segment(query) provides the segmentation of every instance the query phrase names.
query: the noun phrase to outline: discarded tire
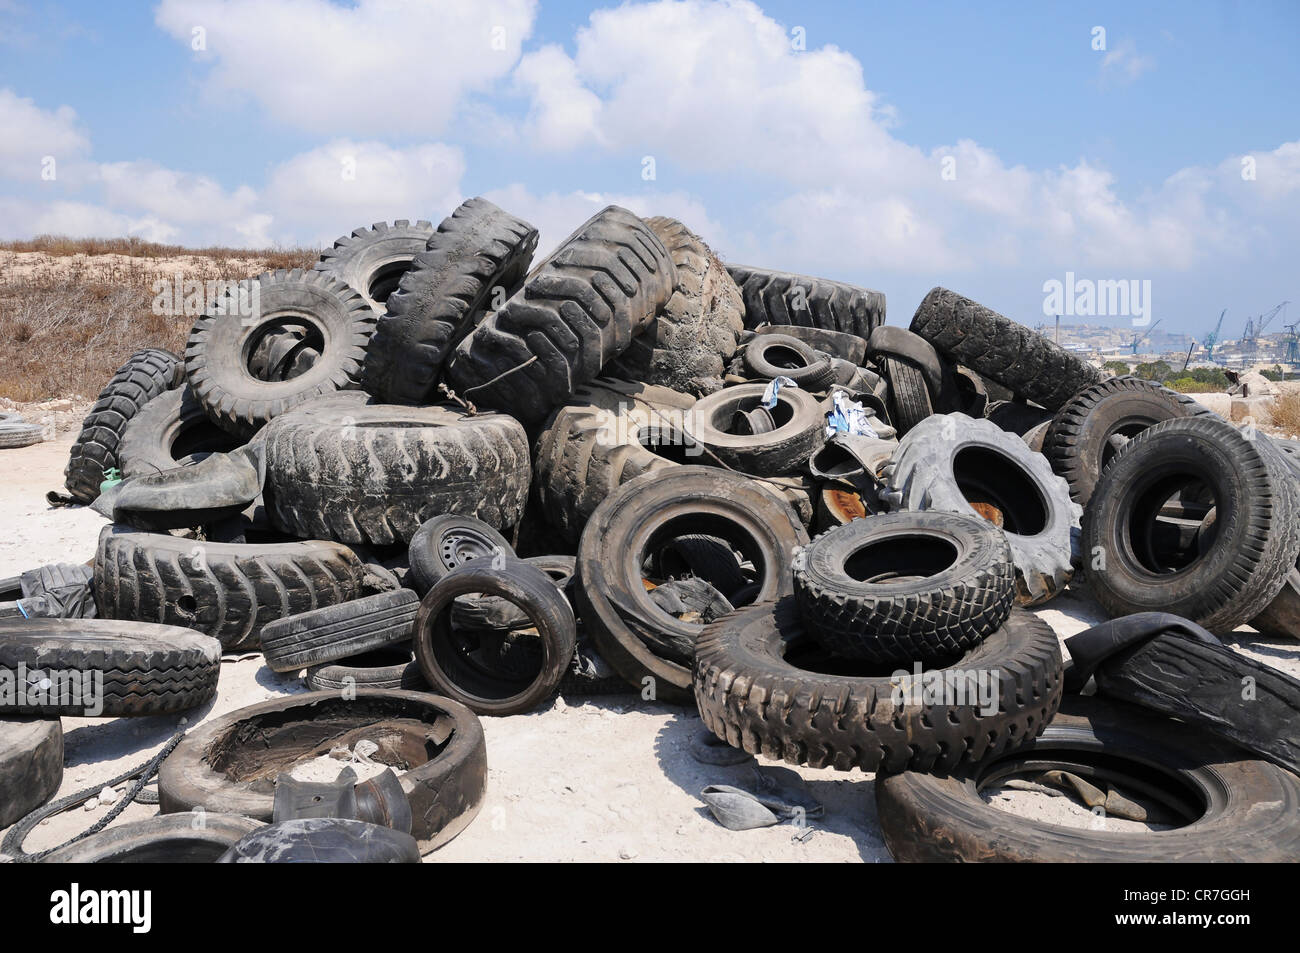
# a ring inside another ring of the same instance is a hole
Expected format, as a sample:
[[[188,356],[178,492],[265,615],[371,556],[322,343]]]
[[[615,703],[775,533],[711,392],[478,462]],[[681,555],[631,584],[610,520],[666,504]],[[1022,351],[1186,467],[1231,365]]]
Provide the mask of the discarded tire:
[[[934,415],[908,433],[884,471],[885,488],[881,497],[892,510],[933,510],[981,516],[994,522],[1006,535],[1016,568],[1019,604],[1036,606],[1058,594],[1072,576],[1072,556],[1077,547],[1081,508],[1070,499],[1065,481],[1053,473],[1044,457],[1029,450],[1021,440],[985,420],[974,420],[962,414]]]
[[[259,827],[228,848],[215,862],[222,863],[421,863],[419,843],[409,834],[383,826],[358,820],[333,817],[315,817],[294,819]]]
[[[1293,821],[1300,804],[1300,779],[1195,729],[1129,706],[1071,695],[1042,736],[1018,750],[1001,752],[970,770],[942,778],[911,772],[876,779],[876,801],[885,842],[895,860],[913,862],[1031,862],[1054,863],[1105,862],[1292,862],[1300,853],[1300,829]],[[986,802],[979,791],[1005,779],[1056,768],[1122,786],[1128,791],[1144,793],[1184,821],[1177,829],[1152,832],[1074,828],[1016,815]]]
[[[1149,427],[1164,420],[1201,415],[1209,413],[1191,398],[1151,382],[1132,377],[1119,377],[1102,381],[1075,395],[1056,415],[1046,433],[1042,449],[1057,473],[1067,480],[1073,500],[1087,506],[1103,470],[1130,439]]]
[[[214,422],[235,436],[248,437],[271,419],[304,402],[329,392],[358,388],[366,345],[375,328],[376,315],[357,292],[324,271],[279,270],[240,283],[217,302],[211,313],[196,320],[185,351],[185,373],[196,396]],[[299,331],[320,355],[305,372],[286,380],[262,380],[253,374],[247,359],[264,336],[290,329]]]
[[[347,689],[395,689],[417,691],[428,691],[428,686],[414,658],[409,644],[389,646],[337,661],[307,668],[306,685],[313,691],[339,691]]]
[[[549,576],[539,568],[511,558],[498,568],[475,560],[449,573],[432,587],[421,602],[415,628],[415,653],[424,677],[435,691],[457,700],[480,715],[507,715],[530,711],[555,694],[575,655],[576,627],[572,608]],[[462,629],[451,623],[453,600],[473,593],[504,599],[517,607],[532,622],[527,634],[518,635],[500,630]]]
[[[909,328],[928,341],[949,360],[961,364],[1054,412],[1060,410],[1072,396],[1101,380],[1100,372],[1042,335],[950,290],[938,287],[931,290],[919,306]]]
[[[175,626],[154,625],[97,619],[0,619],[0,668],[15,672],[21,664],[28,672],[45,671],[51,686],[32,685],[11,704],[0,705],[0,715],[23,715],[97,717],[141,716],[184,711],[200,706],[215,696],[220,664],[220,645],[215,639]],[[93,684],[88,684],[90,672],[95,674]]]
[[[754,337],[744,348],[744,364],[752,378],[770,380],[784,376],[795,382],[799,387],[812,392],[824,392],[836,379],[830,359],[792,336],[777,334],[762,334]]]
[[[481,197],[467,199],[429,235],[426,248],[422,247],[385,303],[386,309],[366,350],[365,387],[388,402],[418,404],[431,401],[446,358],[465,333],[472,330],[496,294],[505,298],[515,293],[527,272],[537,240],[537,230],[526,222],[511,215]]]
[[[475,714],[457,702],[427,693],[400,691],[358,691],[354,699],[335,692],[315,692],[263,702],[208,721],[189,733],[164,762],[157,777],[162,814],[202,808],[209,812],[236,814],[270,822],[275,788],[267,779],[318,752],[323,754],[342,738],[375,740],[380,749],[372,758],[394,767],[409,799],[413,817],[412,832],[426,853],[457,836],[477,815],[485,789],[487,769],[483,730]]]
[[[763,324],[804,326],[852,334],[865,339],[885,320],[885,297],[882,293],[827,279],[730,264],[726,268],[740,289],[745,308],[745,325],[750,328]]]
[[[946,772],[993,757],[1037,736],[1052,718],[1061,700],[1062,660],[1056,635],[1044,622],[1025,612],[1014,610],[1004,625],[950,666],[918,675],[901,670],[893,675],[838,674],[842,668],[816,649],[799,619],[793,597],[743,608],[706,628],[698,643],[694,673],[695,696],[705,726],[733,747],[790,763],[844,770]]]
[[[272,522],[283,531],[303,538],[327,538],[343,542],[387,544],[411,540],[422,523],[435,516],[450,513],[476,517],[497,528],[516,525],[523,510],[532,476],[527,436],[518,421],[501,414],[472,415],[453,407],[410,407],[335,400],[315,404],[277,420],[265,433],[267,476],[265,495]]]
[[[398,589],[277,619],[267,624],[261,632],[261,648],[268,667],[277,672],[294,672],[310,666],[338,661],[393,644],[410,644],[420,597],[408,589]]]
[[[1190,619],[1216,634],[1226,633],[1258,615],[1282,589],[1300,551],[1300,538],[1295,485],[1288,465],[1267,439],[1251,440],[1217,417],[1201,416],[1160,422],[1134,437],[1102,474],[1084,517],[1083,542],[1086,552],[1103,554],[1105,561],[1090,560],[1086,572],[1089,589],[1112,617],[1147,611],[1167,612]],[[1158,546],[1154,528],[1162,507],[1179,492],[1208,490],[1216,506],[1216,519],[1203,551],[1169,552]]]
[[[0,449],[15,449],[33,445],[44,440],[45,429],[40,425],[23,422],[14,423],[0,423]]]
[[[893,514],[858,520],[818,536],[795,559],[794,570],[795,591],[803,622],[816,639],[837,656],[889,663],[950,659],[973,647],[1006,622],[1015,601],[1015,572],[1006,538],[982,518],[957,514],[924,512]]]
[[[50,800],[62,784],[64,765],[64,742],[59,718],[0,717],[0,789],[6,793],[0,804],[0,828],[6,828]]]
[[[367,228],[361,227],[335,241],[333,247],[324,251],[314,270],[332,275],[359,294],[377,315],[384,312],[386,303],[417,255],[423,252],[435,230],[429,221],[398,220],[392,223],[378,222]]]
[[[237,449],[242,442],[213,423],[188,386],[167,391],[151,400],[127,422],[122,433],[118,451],[119,467],[124,478],[153,474],[199,462],[212,453],[224,453]]]
[[[825,413],[819,401],[804,389],[781,387],[777,393],[775,406],[767,410],[774,429],[766,432],[747,432],[737,425],[736,417],[760,408],[767,384],[755,383],[729,387],[698,401],[687,418],[686,437],[729,468],[757,476],[777,476],[799,469],[825,441]]]
[[[155,817],[111,827],[45,855],[42,863],[213,863],[242,838],[266,827],[265,823],[245,817],[223,814],[199,814],[182,813]]]
[[[256,648],[262,627],[281,616],[346,602],[361,596],[366,570],[354,553],[343,545],[320,541],[254,545],[199,542],[169,535],[141,533],[124,526],[108,526],[101,531],[95,563],[95,594],[103,618],[184,626],[217,638],[225,650]]]
[[[635,334],[641,332],[670,297],[676,282],[675,268],[662,242],[645,223],[624,209],[612,205],[588,220],[530,275],[523,288],[458,344],[447,366],[447,376],[462,398],[508,412],[526,422],[538,421],[571,396],[577,386],[597,376],[603,366],[626,349]]]
[[[796,546],[808,542],[807,533],[787,504],[749,479],[710,467],[683,466],[660,473],[645,474],[622,485],[597,508],[584,531],[577,559],[578,583],[575,592],[579,614],[599,653],[616,671],[636,687],[652,682],[656,699],[676,703],[690,703],[691,663],[702,624],[675,619],[655,604],[644,586],[643,567],[655,551],[676,537],[702,533],[724,540],[755,566],[753,601],[774,599],[791,593],[792,554]]]
[[[70,494],[77,499],[89,503],[98,497],[100,485],[109,469],[119,468],[118,449],[127,423],[154,398],[180,385],[183,380],[184,368],[180,358],[166,350],[149,348],[135,352],[117,371],[102,391],[83,423],[80,433],[73,445],[65,474],[65,485]]]
[[[530,627],[531,621],[525,612],[513,603],[499,597],[488,596],[480,598],[460,597],[454,601],[451,611],[451,625],[453,629],[466,630],[470,629],[508,631]],[[530,557],[522,560],[525,564],[538,568],[548,576],[557,589],[569,601],[568,593],[573,583],[576,570],[575,557],[555,555]]]

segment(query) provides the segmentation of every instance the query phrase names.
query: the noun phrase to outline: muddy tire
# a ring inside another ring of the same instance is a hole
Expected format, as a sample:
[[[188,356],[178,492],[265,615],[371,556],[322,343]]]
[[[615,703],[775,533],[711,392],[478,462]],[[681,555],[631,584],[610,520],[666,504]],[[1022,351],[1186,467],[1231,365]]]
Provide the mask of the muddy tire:
[[[730,264],[726,268],[740,289],[745,308],[745,326],[751,329],[763,324],[780,325],[795,325],[853,334],[865,340],[873,330],[885,322],[885,297],[882,293],[827,279]]]
[[[219,301],[211,313],[198,318],[190,334],[185,353],[185,372],[191,388],[211,419],[230,434],[247,438],[275,417],[304,402],[326,393],[358,388],[366,346],[373,333],[377,317],[359,294],[325,271],[277,270],[240,283]],[[265,336],[292,328],[300,329],[319,356],[308,370],[287,380],[263,380],[254,375],[247,359]],[[245,316],[254,300],[258,303],[256,316]]]
[[[220,664],[220,644],[214,639],[180,627],[104,620],[22,619],[0,621],[0,667],[14,672],[21,663],[30,671],[41,669],[103,673],[102,710],[91,717],[141,716],[185,711],[202,705],[215,696]],[[28,697],[26,704],[0,708],[0,715],[87,716],[89,705]]]
[[[1191,619],[1218,636],[1257,616],[1283,588],[1300,552],[1300,508],[1290,467],[1267,439],[1252,440],[1216,416],[1199,416],[1163,421],[1134,436],[1102,474],[1084,517],[1083,544],[1087,553],[1104,553],[1104,566],[1088,565],[1085,576],[1093,596],[1113,617],[1148,611],[1168,612]],[[1217,507],[1213,531],[1205,546],[1188,557],[1162,552],[1152,531],[1161,507],[1175,492],[1198,486],[1208,488]]]
[[[324,538],[353,543],[389,544],[410,541],[423,522],[447,513],[476,517],[497,528],[515,525],[522,514],[532,476],[527,434],[517,421],[503,414],[471,415],[455,407],[411,407],[336,400],[317,404],[274,421],[265,434],[267,473],[265,496],[272,522],[282,531],[304,538]]]
[[[135,352],[116,372],[102,391],[83,423],[80,433],[73,445],[65,474],[65,486],[73,497],[87,503],[97,498],[107,470],[119,467],[118,448],[128,422],[156,397],[180,385],[184,379],[184,366],[180,358],[166,350],[150,348]]]
[[[386,308],[366,351],[365,384],[368,391],[392,403],[419,404],[431,402],[446,358],[464,335],[474,328],[497,292],[506,297],[515,294],[527,271],[538,237],[537,229],[481,197],[468,199],[438,226],[402,276],[396,290],[385,300]]]
[[[919,305],[909,329],[931,343],[939,353],[1053,412],[1060,410],[1074,395],[1102,380],[1100,372],[1042,335],[950,290],[938,287],[931,290]]]
[[[1056,712],[1062,692],[1062,663],[1058,640],[1049,626],[1026,612],[1014,611],[1002,627],[950,665],[953,670],[986,672],[998,682],[988,684],[985,698],[991,709],[995,688],[997,711],[988,713],[973,696],[967,704],[943,704],[927,698],[918,682],[915,696],[891,675],[822,674],[836,665],[812,646],[792,598],[743,608],[706,628],[698,643],[694,673],[694,692],[705,727],[735,748],[790,763],[837,770],[947,772],[1009,750],[1040,733]],[[800,667],[800,663],[819,666],[820,671]]]
[[[508,412],[526,422],[537,422],[572,395],[577,386],[596,377],[603,366],[626,349],[635,335],[642,332],[670,297],[676,284],[675,267],[661,240],[643,221],[624,209],[612,205],[588,220],[528,277],[522,289],[460,342],[447,365],[447,377],[462,399]]]
[[[119,465],[124,478],[154,474],[199,462],[212,453],[224,453],[237,449],[243,442],[214,424],[189,388],[179,387],[163,393],[149,402],[126,424],[119,446]]]
[[[347,602],[363,595],[366,568],[349,548],[335,543],[319,541],[259,545],[204,543],[169,535],[142,533],[125,526],[107,526],[101,531],[95,563],[95,594],[103,618],[181,626],[196,630],[218,639],[225,650],[255,649],[263,626],[285,615]]]
[[[434,229],[429,221],[398,220],[390,224],[383,222],[355,229],[351,234],[337,239],[332,248],[324,251],[313,270],[332,275],[359,294],[377,315],[384,313],[386,302],[412,264],[414,258],[425,251]]]
[[[755,383],[729,387],[696,403],[688,419],[687,437],[726,466],[744,473],[759,476],[777,476],[792,473],[802,468],[808,460],[825,442],[825,412],[819,400],[805,390],[785,387],[776,392],[777,403],[770,411],[776,429],[763,433],[733,433],[733,421],[736,415],[759,408],[767,384]]]
[[[0,718],[0,789],[6,793],[0,804],[0,829],[6,828],[49,801],[58,790],[62,782],[64,763],[64,742],[59,718],[6,717]]]
[[[884,840],[895,860],[907,862],[1031,862],[1054,863],[1107,862],[1293,862],[1300,853],[1300,830],[1293,821],[1300,804],[1300,778],[1191,727],[1129,706],[1071,695],[1043,734],[1021,750],[1002,752],[972,769],[943,778],[910,772],[876,779],[876,801]],[[1179,813],[1200,815],[1175,830],[1150,832],[1077,828],[1019,816],[984,801],[977,788],[989,778],[1013,776],[1027,763],[1036,768],[1056,768],[1115,783],[1128,792],[1153,790],[1153,777],[1164,802]],[[1187,789],[1205,793],[1206,805],[1193,804]]]
[[[265,625],[261,634],[261,647],[267,666],[278,673],[295,672],[308,667],[341,660],[390,645],[410,644],[420,597],[408,589],[398,589],[277,619]]]

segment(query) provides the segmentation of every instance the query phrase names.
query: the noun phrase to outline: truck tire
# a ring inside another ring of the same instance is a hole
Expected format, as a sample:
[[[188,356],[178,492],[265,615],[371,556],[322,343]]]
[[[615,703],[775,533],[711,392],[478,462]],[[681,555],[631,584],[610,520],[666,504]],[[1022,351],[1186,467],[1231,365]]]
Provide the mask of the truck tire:
[[[744,473],[759,476],[778,476],[792,473],[802,468],[808,460],[825,442],[825,412],[819,400],[806,390],[784,386],[777,391],[775,407],[769,410],[776,429],[761,434],[736,432],[733,422],[736,416],[758,408],[768,385],[760,383],[731,386],[698,401],[689,415],[686,436],[726,466]]]
[[[358,293],[377,316],[384,313],[386,303],[417,255],[425,251],[434,230],[431,222],[422,220],[413,224],[408,220],[398,220],[392,223],[381,222],[355,229],[350,235],[335,240],[333,247],[322,252],[313,270],[331,275]]]
[[[121,437],[118,454],[120,468],[124,478],[155,474],[178,467],[197,463],[212,453],[225,453],[239,448],[242,442],[213,423],[191,390],[187,386],[171,389],[151,400],[126,424]]]
[[[885,297],[883,293],[827,279],[756,268],[747,265],[729,264],[726,268],[740,289],[745,308],[745,326],[750,329],[763,324],[780,325],[796,325],[852,334],[866,340],[873,330],[885,322]]]
[[[279,673],[295,672],[308,667],[341,660],[390,645],[410,644],[420,599],[412,590],[398,589],[273,620],[262,629],[261,648],[268,667]]]

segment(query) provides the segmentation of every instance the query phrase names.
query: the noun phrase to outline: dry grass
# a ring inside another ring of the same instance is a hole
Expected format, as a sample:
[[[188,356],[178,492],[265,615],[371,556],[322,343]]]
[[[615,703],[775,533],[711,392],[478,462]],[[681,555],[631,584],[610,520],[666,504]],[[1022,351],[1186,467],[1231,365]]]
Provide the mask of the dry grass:
[[[1300,392],[1291,391],[1281,394],[1273,399],[1270,409],[1271,421],[1273,427],[1288,434],[1300,434]]]
[[[72,239],[44,235],[31,240],[0,243],[0,396],[22,402],[77,395],[93,398],[129,354],[144,346],[162,347],[181,353],[193,319],[154,313],[154,282],[172,281],[178,273],[188,280],[237,280],[277,268],[312,267],[320,252],[310,249],[247,250],[224,248],[193,249],[142,242],[136,239]]]

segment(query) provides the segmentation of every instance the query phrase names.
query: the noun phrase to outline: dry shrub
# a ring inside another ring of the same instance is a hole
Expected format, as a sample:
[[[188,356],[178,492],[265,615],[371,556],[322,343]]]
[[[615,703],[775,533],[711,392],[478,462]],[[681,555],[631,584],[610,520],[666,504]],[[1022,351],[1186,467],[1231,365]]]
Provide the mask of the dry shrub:
[[[1273,426],[1289,435],[1300,434],[1300,392],[1291,391],[1278,395],[1273,399],[1270,409],[1271,421]]]

